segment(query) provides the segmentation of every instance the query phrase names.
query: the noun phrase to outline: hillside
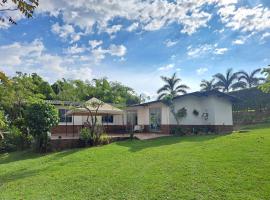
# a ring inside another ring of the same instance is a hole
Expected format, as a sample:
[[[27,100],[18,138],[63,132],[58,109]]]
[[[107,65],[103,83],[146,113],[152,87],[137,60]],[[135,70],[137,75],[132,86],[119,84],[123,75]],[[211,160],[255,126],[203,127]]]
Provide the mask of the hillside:
[[[234,96],[240,99],[241,101],[234,103],[234,110],[246,110],[247,108],[251,109],[256,110],[267,108],[269,109],[270,107],[270,93],[264,93],[260,90],[257,88],[250,88],[248,89],[244,89],[236,91],[230,92],[229,94]]]
[[[171,137],[145,141],[126,141],[114,143],[106,146],[93,148],[71,150],[42,156],[25,152],[17,152],[9,154],[0,155],[0,199],[131,199],[214,199],[270,199],[270,126],[265,127],[258,127],[245,133],[235,133],[228,135],[177,137]]]

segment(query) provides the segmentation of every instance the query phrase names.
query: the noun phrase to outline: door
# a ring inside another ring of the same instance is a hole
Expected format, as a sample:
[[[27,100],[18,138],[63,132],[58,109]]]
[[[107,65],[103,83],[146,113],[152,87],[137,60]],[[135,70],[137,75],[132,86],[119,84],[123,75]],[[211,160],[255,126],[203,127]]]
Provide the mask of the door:
[[[149,114],[150,120],[149,118],[150,126],[150,131],[153,132],[157,132],[161,131],[161,108],[150,108],[149,110]]]

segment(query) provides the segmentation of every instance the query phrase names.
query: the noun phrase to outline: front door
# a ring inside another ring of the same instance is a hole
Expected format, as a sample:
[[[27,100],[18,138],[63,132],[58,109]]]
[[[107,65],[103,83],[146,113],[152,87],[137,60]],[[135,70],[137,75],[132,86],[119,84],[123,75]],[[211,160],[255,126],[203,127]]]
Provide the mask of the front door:
[[[153,132],[159,132],[161,129],[161,109],[159,108],[150,108],[149,110],[149,114],[150,120],[149,118],[150,124],[150,131]]]

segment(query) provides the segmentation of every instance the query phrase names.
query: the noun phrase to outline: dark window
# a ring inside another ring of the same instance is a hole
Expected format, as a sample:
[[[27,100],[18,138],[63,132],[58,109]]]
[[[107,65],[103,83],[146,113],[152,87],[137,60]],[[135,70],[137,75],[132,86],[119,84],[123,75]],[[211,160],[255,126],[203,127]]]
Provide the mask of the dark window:
[[[59,109],[59,116],[60,122],[72,122],[72,116],[68,115],[65,114],[69,111],[65,109]]]
[[[105,123],[113,123],[113,115],[105,115],[107,116],[102,116],[102,122]]]

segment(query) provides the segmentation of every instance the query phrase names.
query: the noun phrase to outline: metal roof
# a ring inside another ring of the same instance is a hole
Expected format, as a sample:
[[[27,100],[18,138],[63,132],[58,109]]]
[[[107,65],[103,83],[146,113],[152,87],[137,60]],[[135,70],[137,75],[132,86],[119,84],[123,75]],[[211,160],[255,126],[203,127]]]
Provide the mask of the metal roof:
[[[189,96],[204,97],[215,95],[216,96],[226,98],[233,102],[240,101],[240,99],[234,96],[216,90],[212,90],[210,91],[200,91],[189,93],[182,95],[176,96],[173,100],[178,99]],[[162,103],[162,100],[157,100],[148,102],[145,103],[137,104],[129,106],[130,107],[142,106],[146,106],[150,104],[157,103]]]

